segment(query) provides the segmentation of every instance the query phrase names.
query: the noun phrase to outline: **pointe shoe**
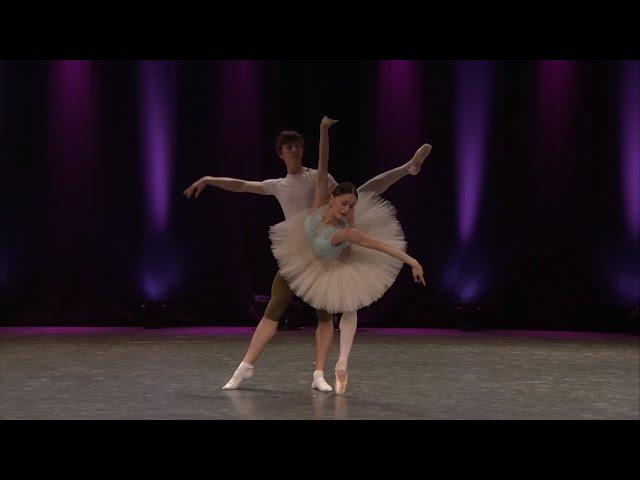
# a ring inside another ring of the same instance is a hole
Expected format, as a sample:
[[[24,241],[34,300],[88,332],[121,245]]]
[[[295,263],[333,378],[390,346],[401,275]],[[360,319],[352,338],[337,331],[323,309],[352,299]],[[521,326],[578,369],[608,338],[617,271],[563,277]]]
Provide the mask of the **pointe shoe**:
[[[426,157],[431,153],[432,147],[430,144],[424,144],[416,151],[413,157],[408,164],[407,170],[410,175],[417,175],[420,171],[423,163]]]
[[[348,381],[348,375],[346,370],[336,370],[335,375],[335,390],[336,394],[343,394],[345,393]],[[344,372],[344,375],[341,373]]]

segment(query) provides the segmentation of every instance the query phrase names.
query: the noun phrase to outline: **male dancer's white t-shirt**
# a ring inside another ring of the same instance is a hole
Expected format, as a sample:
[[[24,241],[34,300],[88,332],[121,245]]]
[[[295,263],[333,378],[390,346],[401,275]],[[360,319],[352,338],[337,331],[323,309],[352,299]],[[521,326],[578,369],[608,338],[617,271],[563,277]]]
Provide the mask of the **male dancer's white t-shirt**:
[[[313,203],[315,194],[315,188],[317,177],[317,170],[304,167],[302,172],[295,174],[289,174],[283,178],[263,180],[262,185],[267,194],[274,195],[280,204],[286,220],[303,210],[311,207]],[[329,173],[329,190],[331,191],[337,184],[334,178]]]

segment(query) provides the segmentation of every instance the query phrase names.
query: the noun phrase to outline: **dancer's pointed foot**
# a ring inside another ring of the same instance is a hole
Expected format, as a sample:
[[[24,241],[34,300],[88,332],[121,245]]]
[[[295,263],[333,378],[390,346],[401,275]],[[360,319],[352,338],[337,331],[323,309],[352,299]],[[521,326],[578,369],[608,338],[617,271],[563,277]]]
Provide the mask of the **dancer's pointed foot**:
[[[310,388],[316,389],[322,392],[330,392],[334,389],[326,382],[323,375],[323,371],[318,370],[313,372],[313,380]]]
[[[433,147],[429,144],[424,144],[417,150],[411,160],[407,164],[407,170],[410,175],[417,175],[420,171],[423,163],[426,158],[430,153]]]
[[[236,370],[232,377],[222,388],[225,390],[232,390],[237,389],[242,382],[252,376],[254,372],[253,365],[243,362],[239,366]]]
[[[346,390],[348,379],[347,370],[335,370],[335,390],[336,394],[344,394]]]

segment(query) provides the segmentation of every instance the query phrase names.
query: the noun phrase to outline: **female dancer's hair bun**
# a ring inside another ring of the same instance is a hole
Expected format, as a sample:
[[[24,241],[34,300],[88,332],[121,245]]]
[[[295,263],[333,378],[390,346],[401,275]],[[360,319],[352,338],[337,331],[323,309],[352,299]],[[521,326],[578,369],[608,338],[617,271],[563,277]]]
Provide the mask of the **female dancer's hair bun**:
[[[358,197],[358,193],[355,185],[349,182],[343,182],[336,185],[333,190],[332,193],[333,196],[337,196],[345,194],[352,194]]]

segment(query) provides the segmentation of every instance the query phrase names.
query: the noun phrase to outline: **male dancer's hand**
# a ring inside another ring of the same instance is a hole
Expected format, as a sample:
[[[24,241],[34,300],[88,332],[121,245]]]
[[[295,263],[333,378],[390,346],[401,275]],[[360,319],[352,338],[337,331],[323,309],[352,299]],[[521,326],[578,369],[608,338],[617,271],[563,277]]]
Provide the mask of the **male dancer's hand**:
[[[329,128],[333,125],[339,121],[330,118],[326,116],[324,116],[321,121],[321,128]]]
[[[195,182],[190,186],[186,189],[185,189],[183,193],[189,200],[195,191],[195,198],[198,198],[201,193],[207,185],[210,177],[205,176]]]

